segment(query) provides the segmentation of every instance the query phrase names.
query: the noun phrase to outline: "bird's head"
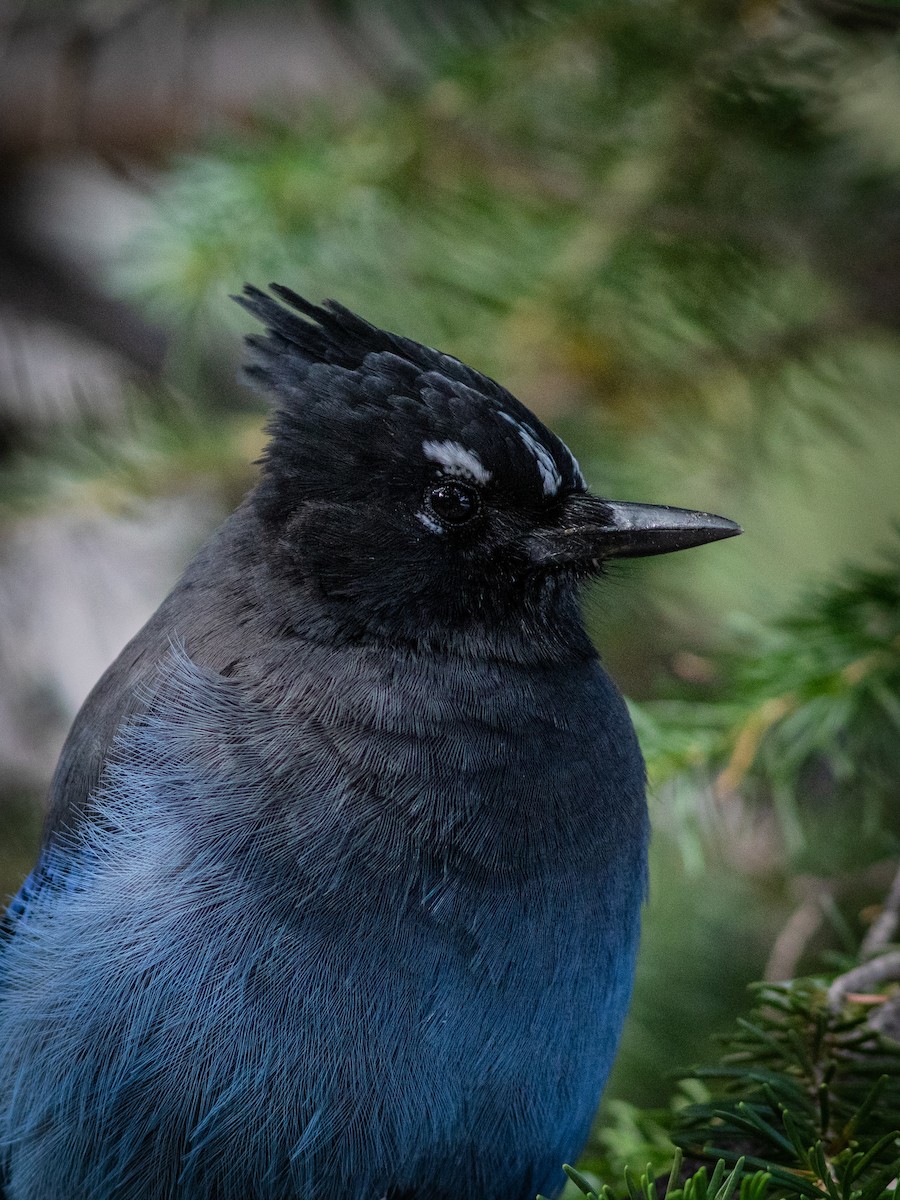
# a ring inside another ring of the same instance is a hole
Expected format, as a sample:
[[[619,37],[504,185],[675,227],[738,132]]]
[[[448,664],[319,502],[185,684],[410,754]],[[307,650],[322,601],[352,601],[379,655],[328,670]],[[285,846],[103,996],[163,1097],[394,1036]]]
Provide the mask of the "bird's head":
[[[275,547],[276,570],[311,598],[332,631],[357,641],[384,641],[446,650],[461,646],[520,657],[587,647],[578,613],[579,584],[599,571],[608,558],[660,554],[739,534],[735,523],[706,513],[599,499],[588,492],[578,464],[565,444],[504,388],[450,356],[375,327],[332,301],[315,307],[286,288],[272,284],[277,299],[249,286],[238,301],[266,324],[266,333],[249,337],[248,377],[274,394],[276,402],[260,480],[252,501]]]

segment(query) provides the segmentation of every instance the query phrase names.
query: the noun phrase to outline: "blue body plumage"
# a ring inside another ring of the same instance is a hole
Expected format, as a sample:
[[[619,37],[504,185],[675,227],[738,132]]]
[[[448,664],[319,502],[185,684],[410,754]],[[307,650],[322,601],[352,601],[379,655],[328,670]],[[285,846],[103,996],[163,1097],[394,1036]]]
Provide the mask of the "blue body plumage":
[[[298,718],[309,705],[308,676],[273,704],[230,680],[201,673],[182,657],[169,664],[157,714],[125,735],[97,807],[91,835],[62,880],[57,869],[23,914],[3,969],[16,982],[5,1003],[0,1096],[13,1197],[281,1198],[454,1194],[461,1178],[472,1196],[507,1200],[556,1187],[561,1162],[584,1141],[627,1004],[636,941],[645,830],[639,776],[623,794],[636,751],[621,703],[597,667],[523,700],[488,675],[477,714],[466,703],[479,679],[438,677],[403,714],[376,710],[371,700],[385,666],[359,661],[353,688],[333,696],[319,738],[297,765]],[[352,781],[386,777],[407,811],[384,810]],[[619,716],[598,745],[584,718],[612,703]],[[578,785],[555,799],[557,825],[545,820],[547,787],[562,776]],[[465,868],[446,871],[442,851],[452,841]],[[541,764],[533,751],[550,733],[558,752]],[[609,781],[608,795],[584,788],[598,777]],[[522,722],[507,743],[510,706]],[[503,815],[503,845],[489,815]],[[473,748],[468,720],[484,731]],[[603,844],[618,847],[604,870]],[[349,726],[353,745],[335,745]]]
[[[318,310],[288,296],[316,325],[251,292],[248,304],[271,325],[256,347],[257,373],[283,397],[261,483],[94,692],[76,724],[60,765],[42,860],[9,911],[0,967],[0,1168],[10,1200],[450,1200],[523,1200],[561,1185],[560,1163],[579,1152],[610,1066],[630,995],[644,885],[647,831],[642,763],[626,709],[585,637],[577,611],[577,583],[618,539],[685,537],[686,520],[644,526],[588,496],[568,450],[500,388],[452,360],[380,332],[339,309]],[[304,463],[304,426],[315,455],[318,436],[337,458]]]

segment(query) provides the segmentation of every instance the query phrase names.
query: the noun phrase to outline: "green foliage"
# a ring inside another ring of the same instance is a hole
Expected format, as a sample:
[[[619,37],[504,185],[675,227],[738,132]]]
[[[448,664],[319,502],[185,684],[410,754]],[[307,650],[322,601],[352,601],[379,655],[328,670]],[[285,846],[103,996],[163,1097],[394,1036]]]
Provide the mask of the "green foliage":
[[[684,1107],[678,1112],[673,1137],[687,1153],[734,1162],[740,1153],[750,1166],[765,1167],[775,1185],[812,1198],[827,1194],[833,1200],[881,1197],[900,1169],[900,1045],[881,1036],[867,1024],[867,1008],[855,1003],[832,1009],[823,980],[800,980],[782,985],[759,985],[755,990],[755,1007],[750,1019],[739,1021],[719,1067],[699,1069],[691,1076],[708,1084],[711,1094],[709,1101]]]
[[[753,1011],[725,1038],[722,1058],[716,1066],[693,1070],[684,1080],[668,1114],[644,1114],[618,1105],[612,1122],[599,1136],[600,1154],[588,1158],[582,1171],[566,1168],[571,1182],[591,1200],[655,1200],[660,1193],[677,1200],[724,1200],[739,1188],[740,1199],[877,1200],[897,1194],[900,1184],[900,1046],[867,1024],[872,1003],[889,1003],[900,994],[893,985],[883,996],[834,1004],[822,979],[804,979],[785,984],[755,986]],[[632,1162],[649,1163],[637,1180]],[[667,1153],[664,1129],[676,1146]]]
[[[650,1168],[636,1179],[627,1167],[624,1173],[625,1192],[617,1193],[609,1184],[599,1184],[583,1173],[568,1165],[563,1168],[573,1186],[571,1196],[584,1196],[589,1200],[616,1200],[620,1194],[626,1200],[657,1200],[661,1195],[672,1200],[731,1200],[736,1195],[739,1200],[762,1200],[767,1193],[768,1174],[761,1172],[741,1177],[745,1160],[740,1159],[726,1176],[725,1160],[718,1160],[710,1176],[704,1165],[681,1181],[682,1156],[680,1150],[676,1150],[664,1190],[659,1188]]]
[[[669,1109],[642,1109],[635,1104],[621,1099],[605,1100],[581,1164],[586,1176],[592,1179],[598,1187],[605,1181],[607,1186],[625,1178],[626,1171],[631,1175],[645,1171],[652,1178],[670,1172],[674,1149],[671,1137],[672,1114]]]
[[[251,461],[263,444],[258,418],[239,413],[219,414],[212,421],[210,412],[182,403],[162,389],[151,406],[145,393],[123,396],[121,416],[114,426],[90,419],[21,439],[0,475],[0,509],[7,514],[49,513],[59,508],[117,512],[131,510],[148,498],[168,496],[205,478],[229,501],[236,504],[252,480]]]
[[[223,137],[180,163],[165,185],[156,218],[132,248],[129,289],[172,325],[189,360],[238,319],[225,300],[246,278],[280,277],[313,294],[336,294],[380,322],[449,349],[507,379],[533,403],[549,388],[568,405],[601,406],[606,422],[633,433],[698,411],[728,430],[743,429],[771,441],[809,416],[852,428],[855,420],[840,399],[851,370],[858,399],[884,400],[883,386],[860,347],[898,351],[878,330],[892,319],[887,311],[872,312],[858,299],[858,272],[882,269],[872,256],[873,232],[889,225],[898,197],[887,163],[900,154],[900,142],[856,102],[859,75],[880,80],[889,104],[888,47],[860,43],[802,17],[761,13],[755,26],[733,5],[633,0],[594,4],[560,0],[519,16],[418,45],[413,80],[341,106],[316,105],[301,115],[273,108],[248,132]],[[422,25],[410,19],[396,32],[415,45]],[[869,223],[863,244],[858,223],[863,194]]]
[[[896,788],[900,761],[900,548],[893,548],[880,568],[848,568],[841,577],[805,594],[790,613],[770,625],[743,628],[740,648],[717,659],[718,679],[712,695],[689,695],[631,708],[655,784],[685,775],[714,775],[716,792],[723,804],[742,802],[775,806],[786,850],[798,868],[828,872],[851,867],[897,852],[900,842]],[[818,837],[827,821],[831,835]]]

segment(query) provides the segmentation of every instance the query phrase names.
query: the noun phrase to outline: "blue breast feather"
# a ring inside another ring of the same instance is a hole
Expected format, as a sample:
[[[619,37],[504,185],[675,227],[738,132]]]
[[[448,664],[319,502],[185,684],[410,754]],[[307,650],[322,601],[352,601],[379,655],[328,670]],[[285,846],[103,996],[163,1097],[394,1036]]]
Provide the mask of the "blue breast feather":
[[[519,1200],[559,1187],[561,1162],[578,1153],[605,1080],[628,1003],[644,884],[646,829],[642,765],[621,699],[595,662],[581,676],[510,681],[496,666],[375,665],[362,654],[339,674],[320,659],[290,682],[250,685],[204,672],[174,649],[147,717],[123,732],[96,801],[90,832],[76,851],[48,851],[9,912],[11,936],[0,960],[0,1154],[10,1200],[376,1200],[384,1195]]]

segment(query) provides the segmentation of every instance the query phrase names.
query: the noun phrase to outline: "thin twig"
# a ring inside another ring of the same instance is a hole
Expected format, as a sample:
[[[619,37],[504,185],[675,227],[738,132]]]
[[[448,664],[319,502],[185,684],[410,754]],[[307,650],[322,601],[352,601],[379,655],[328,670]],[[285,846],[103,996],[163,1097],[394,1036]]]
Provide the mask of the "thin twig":
[[[835,978],[828,991],[828,1003],[832,1011],[838,1011],[847,993],[871,993],[873,989],[887,982],[900,981],[900,951],[890,951]]]
[[[797,967],[810,941],[822,926],[824,917],[822,903],[824,888],[820,888],[795,909],[779,933],[768,958],[764,971],[764,979],[770,983],[793,978],[797,972]]]
[[[867,958],[879,953],[885,946],[894,941],[900,924],[900,863],[898,867],[888,894],[880,913],[868,931],[861,945],[861,956]]]

